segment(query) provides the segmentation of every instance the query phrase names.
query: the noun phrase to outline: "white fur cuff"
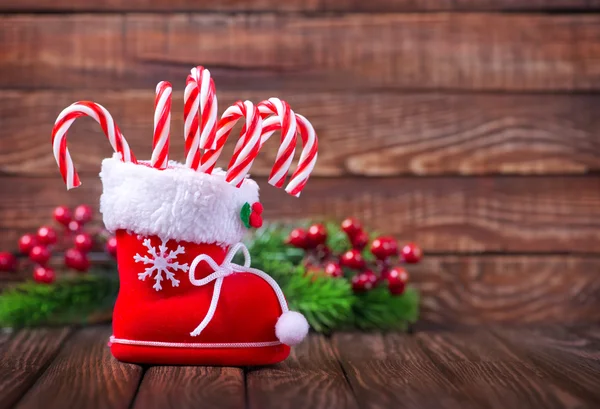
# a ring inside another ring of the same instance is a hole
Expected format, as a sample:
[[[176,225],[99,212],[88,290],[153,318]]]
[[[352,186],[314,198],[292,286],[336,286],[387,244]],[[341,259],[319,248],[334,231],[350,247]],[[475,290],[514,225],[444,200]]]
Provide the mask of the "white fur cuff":
[[[252,179],[246,179],[240,188],[231,185],[225,181],[225,173],[217,168],[211,175],[197,172],[176,162],[169,162],[169,169],[159,170],[142,164],[124,163],[116,155],[103,161],[100,175],[103,185],[103,193],[100,200],[100,208],[106,228],[110,231],[122,229],[146,236],[156,235],[164,239],[172,239],[197,243],[216,243],[220,245],[231,245],[239,242],[247,230],[240,217],[240,211],[245,202],[252,204],[259,200],[258,185]]]

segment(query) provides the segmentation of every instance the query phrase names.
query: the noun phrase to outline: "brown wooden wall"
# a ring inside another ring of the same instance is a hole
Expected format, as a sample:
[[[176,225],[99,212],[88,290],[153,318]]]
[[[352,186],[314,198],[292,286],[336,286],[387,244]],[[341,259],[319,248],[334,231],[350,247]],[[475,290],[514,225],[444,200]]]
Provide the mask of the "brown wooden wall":
[[[439,322],[479,323],[484,322],[600,321],[600,2],[595,0],[277,0],[204,2],[193,0],[2,0],[0,9],[0,247],[10,249],[19,235],[49,220],[51,209],[58,204],[97,203],[101,187],[97,176],[101,159],[112,152],[95,121],[77,121],[70,134],[70,148],[85,185],[67,194],[56,167],[49,142],[52,123],[61,109],[75,100],[92,99],[109,108],[138,157],[150,156],[154,86],[161,79],[175,84],[171,157],[183,158],[182,90],[188,70],[197,63],[209,67],[215,79],[221,108],[239,99],[259,100],[279,95],[313,122],[320,138],[320,156],[313,178],[299,200],[264,184],[277,147],[268,145],[252,169],[262,184],[267,219],[357,216],[374,229],[419,242],[428,254],[427,262],[413,271],[413,279],[424,292],[424,319]]]

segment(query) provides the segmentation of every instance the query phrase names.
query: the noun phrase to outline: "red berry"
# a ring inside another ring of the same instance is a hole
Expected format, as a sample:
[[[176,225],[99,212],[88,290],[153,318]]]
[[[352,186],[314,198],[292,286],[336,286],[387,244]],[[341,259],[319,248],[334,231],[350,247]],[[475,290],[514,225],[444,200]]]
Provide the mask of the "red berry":
[[[257,213],[251,213],[250,217],[249,218],[249,223],[251,227],[255,228],[259,228],[262,226],[263,222],[261,215]]]
[[[50,227],[46,226],[43,226],[38,229],[37,234],[37,238],[39,243],[46,245],[51,245],[56,243],[57,239],[57,235],[54,229]]]
[[[344,232],[351,238],[358,234],[358,233],[362,232],[362,227],[359,221],[353,218],[347,218],[341,223],[341,227]]]
[[[85,272],[89,269],[90,263],[85,253],[80,250],[76,248],[69,248],[65,253],[64,260],[67,267],[74,269],[81,272]]]
[[[290,233],[288,237],[286,242],[291,245],[298,248],[304,249],[308,248],[307,234],[305,230],[301,228],[294,228]]]
[[[351,281],[353,290],[356,292],[364,292],[369,290],[373,288],[376,284],[377,278],[373,272],[367,271],[354,276]]]
[[[93,245],[93,240],[91,236],[89,234],[85,233],[80,233],[76,235],[74,239],[74,243],[75,247],[85,253],[89,252],[92,249]]]
[[[37,244],[37,240],[35,236],[31,234],[26,234],[22,236],[21,236],[19,240],[18,245],[20,252],[24,254],[29,254],[29,253],[33,247]]]
[[[256,202],[254,203],[253,203],[251,208],[253,213],[258,213],[259,215],[263,213],[263,206],[260,202]]]
[[[368,235],[363,231],[361,231],[352,236],[351,236],[350,240],[353,248],[360,250],[364,249],[368,243],[369,239]]]
[[[406,288],[406,284],[402,283],[397,284],[393,285],[390,283],[388,287],[389,290],[392,295],[402,295],[404,292]]]
[[[80,222],[73,220],[68,225],[68,230],[72,232],[79,232],[81,229],[82,225]]]
[[[87,205],[80,205],[75,208],[74,213],[74,220],[78,222],[82,225],[88,222],[92,219],[92,209]]]
[[[413,243],[409,243],[404,246],[401,251],[402,259],[407,263],[418,263],[421,259],[423,254],[421,249],[417,245]]]
[[[12,253],[6,252],[0,252],[0,272],[13,272],[17,270],[17,265],[18,263],[16,258]]]
[[[353,269],[359,270],[365,267],[365,262],[360,251],[356,249],[352,249],[347,251],[340,256],[340,265]]]
[[[404,291],[409,278],[408,274],[405,269],[399,267],[391,268],[387,274],[388,287],[391,294],[396,295],[401,295]]]
[[[307,236],[308,242],[311,246],[315,247],[325,243],[327,238],[327,232],[325,227],[321,224],[315,224],[310,226],[307,232]]]
[[[34,269],[33,276],[34,280],[39,283],[49,284],[55,281],[55,274],[54,270],[48,267],[40,266],[36,266]]]
[[[338,263],[332,262],[327,262],[324,268],[325,272],[328,276],[336,278],[343,277],[343,272],[341,267]]]
[[[378,282],[378,278],[376,274],[371,270],[365,270],[360,273],[364,275],[365,275],[368,280],[368,282],[372,283],[373,287]]]
[[[106,250],[111,256],[116,258],[117,254],[117,241],[116,237],[110,237],[107,242],[106,245]]]
[[[59,223],[65,226],[69,226],[68,225],[71,220],[71,213],[70,209],[66,206],[59,206],[54,209],[53,215],[55,220]]]
[[[47,247],[40,245],[35,245],[29,253],[29,259],[34,262],[41,265],[46,265],[51,257],[51,254]]]
[[[404,268],[400,267],[394,267],[389,270],[388,274],[389,280],[393,280],[404,283],[408,283],[409,277],[408,273]]]
[[[374,256],[380,260],[385,260],[390,257],[394,256],[398,254],[398,248],[397,243],[395,239],[391,237],[379,237],[374,240],[371,245],[371,251]]]

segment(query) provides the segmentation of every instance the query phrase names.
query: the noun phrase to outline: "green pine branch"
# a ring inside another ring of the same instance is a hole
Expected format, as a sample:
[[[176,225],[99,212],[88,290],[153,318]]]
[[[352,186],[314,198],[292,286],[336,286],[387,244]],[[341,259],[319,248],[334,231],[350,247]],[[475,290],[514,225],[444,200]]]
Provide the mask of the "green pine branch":
[[[370,291],[356,296],[356,301],[353,307],[353,314],[354,318],[353,323],[355,327],[364,330],[406,330],[409,324],[416,322],[418,318],[419,308],[419,294],[415,289],[410,287],[406,289],[402,295],[392,295],[385,287],[378,287]]]
[[[258,232],[249,245],[253,266],[267,272],[280,284],[291,308],[304,314],[313,330],[326,333],[344,328],[353,327],[365,330],[404,330],[418,319],[419,305],[419,295],[417,290],[409,287],[401,296],[393,295],[383,286],[362,294],[354,294],[348,279],[338,279],[316,274],[305,276],[302,261],[303,252],[284,244],[290,229],[280,226],[272,226]],[[328,245],[335,255],[351,247],[346,235],[335,223],[327,223],[328,237]],[[366,248],[363,254],[366,260],[371,261],[374,257]]]
[[[0,327],[30,327],[43,325],[78,324],[86,324],[100,316],[109,316],[118,292],[118,278],[115,273],[102,272],[60,279],[51,284],[41,284],[31,281],[17,284],[5,290],[0,296]]]
[[[347,280],[324,277],[311,277],[296,273],[282,288],[288,302],[290,309],[303,313],[313,330],[322,333],[327,333],[347,326],[352,319],[352,309],[355,299],[350,284]]]

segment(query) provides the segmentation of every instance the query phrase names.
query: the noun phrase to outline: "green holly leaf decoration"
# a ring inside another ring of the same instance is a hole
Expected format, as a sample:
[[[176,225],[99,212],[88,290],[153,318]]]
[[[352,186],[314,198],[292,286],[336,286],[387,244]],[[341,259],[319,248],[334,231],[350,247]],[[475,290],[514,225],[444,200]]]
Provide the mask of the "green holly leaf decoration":
[[[243,206],[241,210],[240,215],[241,219],[246,227],[246,228],[250,228],[250,221],[249,223],[250,216],[252,211],[251,206],[247,201]]]

